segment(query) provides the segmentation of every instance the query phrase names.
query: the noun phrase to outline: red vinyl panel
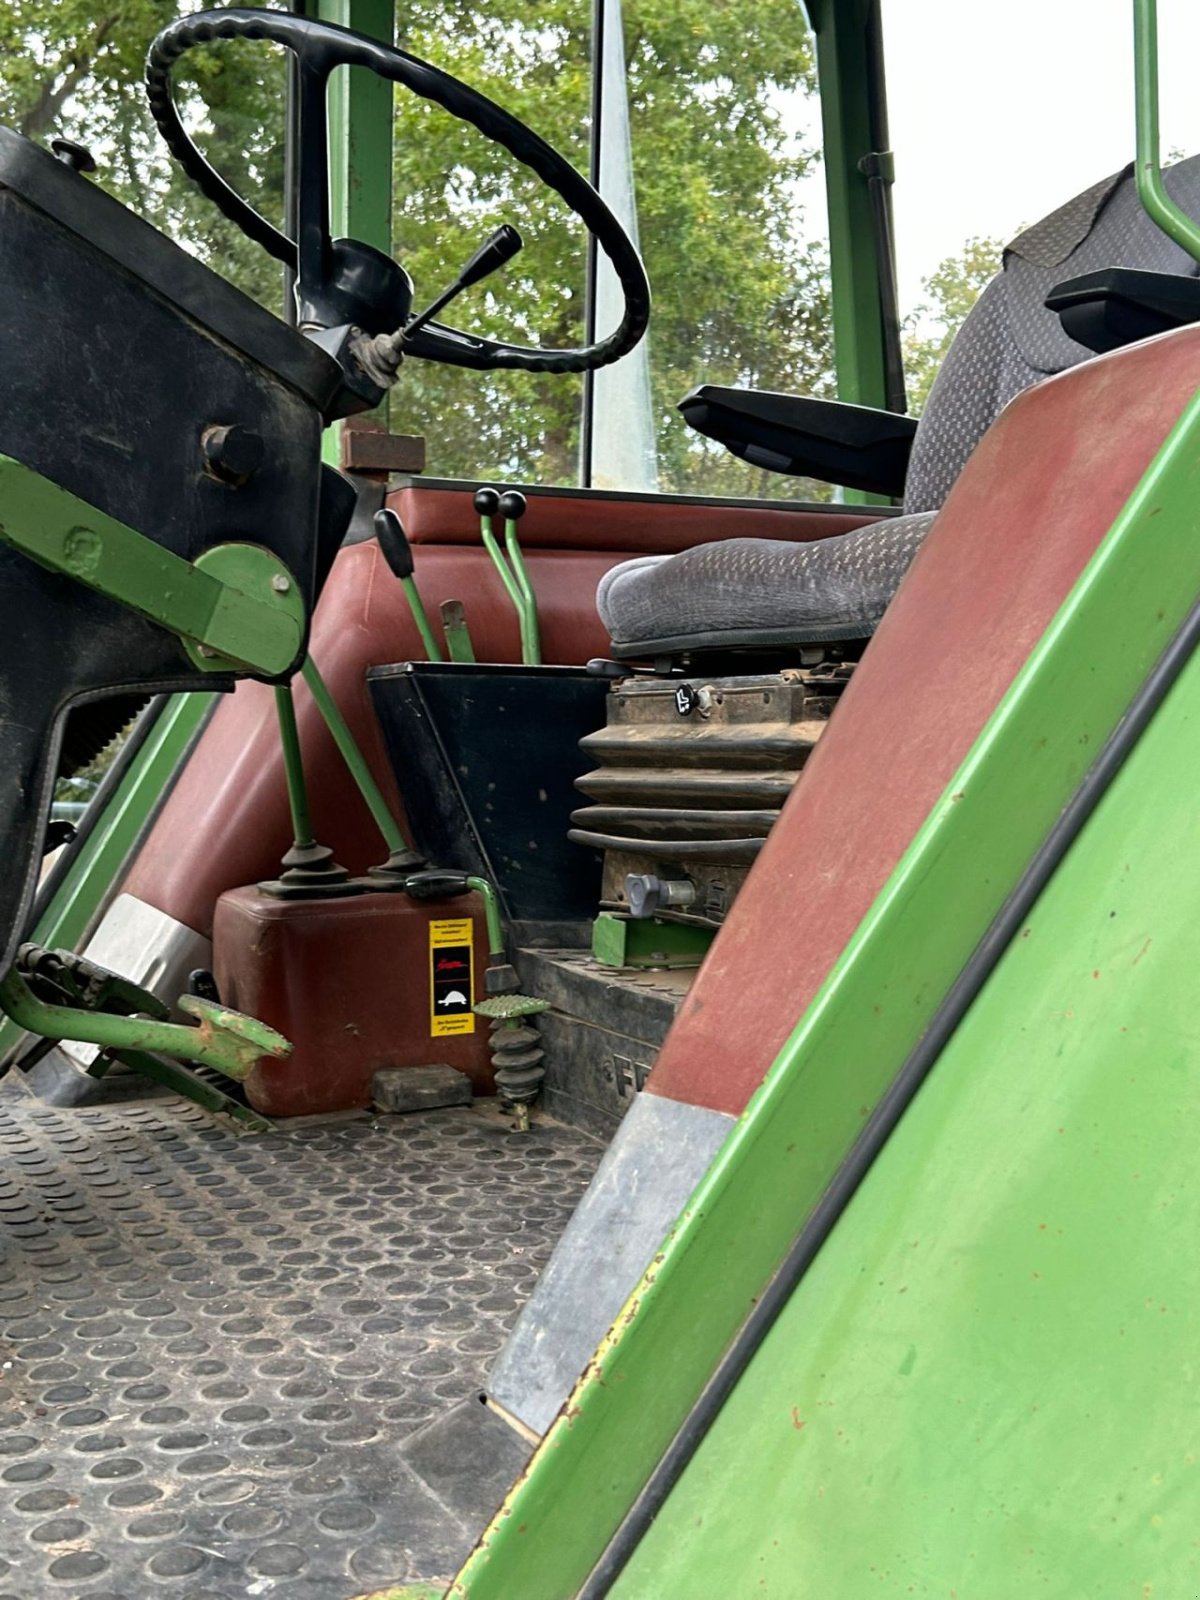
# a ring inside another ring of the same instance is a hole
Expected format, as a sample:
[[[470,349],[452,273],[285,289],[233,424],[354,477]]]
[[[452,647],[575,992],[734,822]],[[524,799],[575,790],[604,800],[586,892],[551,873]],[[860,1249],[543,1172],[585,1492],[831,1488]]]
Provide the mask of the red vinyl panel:
[[[878,630],[828,729],[801,776],[675,1021],[647,1087],[660,1095],[738,1115],[1141,476],[1200,379],[1200,329],[1187,329],[1087,364],[1027,391],[1008,407],[973,456]]]

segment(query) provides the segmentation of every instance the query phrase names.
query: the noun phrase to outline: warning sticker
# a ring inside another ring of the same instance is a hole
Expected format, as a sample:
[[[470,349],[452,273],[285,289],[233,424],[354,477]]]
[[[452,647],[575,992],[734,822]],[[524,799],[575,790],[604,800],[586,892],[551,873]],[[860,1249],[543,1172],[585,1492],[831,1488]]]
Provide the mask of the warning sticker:
[[[431,989],[431,1038],[475,1033],[476,1018],[471,1009],[474,990],[473,949],[473,924],[470,918],[431,921],[429,925]]]

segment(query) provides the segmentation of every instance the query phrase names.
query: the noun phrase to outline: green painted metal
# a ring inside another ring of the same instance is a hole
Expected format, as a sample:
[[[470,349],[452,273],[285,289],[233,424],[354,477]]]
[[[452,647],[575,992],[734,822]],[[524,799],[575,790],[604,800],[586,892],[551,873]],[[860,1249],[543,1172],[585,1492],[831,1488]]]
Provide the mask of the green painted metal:
[[[1134,0],[1134,44],[1136,107],[1136,175],[1139,196],[1147,213],[1165,233],[1196,259],[1200,261],[1200,226],[1171,199],[1164,184],[1160,163],[1159,140],[1157,0]]]
[[[715,936],[713,930],[689,924],[676,923],[653,918],[633,918],[616,913],[601,912],[592,924],[592,953],[597,961],[612,968],[685,969],[699,967]]]
[[[372,73],[341,68],[331,76],[328,101],[329,121],[331,234],[335,237],[352,237],[391,255],[393,101],[394,85]],[[394,0],[319,0],[314,12],[320,20],[349,28],[392,44],[395,30]]]
[[[475,663],[476,656],[470,634],[464,606],[461,601],[449,600],[441,604],[442,627],[450,660],[459,663]]]
[[[293,831],[294,846],[302,849],[309,848],[315,843],[306,779],[304,771],[292,686],[288,683],[275,685],[275,698],[286,784]]]
[[[1193,657],[1012,942],[611,1593],[622,1600],[713,1594],[924,1594],[1007,1600],[1014,1595],[1167,1596],[1200,1592],[1194,1512],[1200,1485],[1194,1423],[1200,1388],[1194,1357],[1200,1332],[1200,1194],[1194,1157],[1200,1138],[1200,1081],[1195,1070],[1195,988],[1200,959],[1195,870],[1195,795],[1200,784],[1200,657]]]
[[[805,0],[815,36],[822,119],[823,151],[827,195],[835,359],[839,397],[846,402],[881,407],[886,403],[884,340],[880,303],[881,266],[874,227],[869,183],[859,163],[873,151],[867,29],[871,0]],[[846,491],[846,500],[879,499]]]
[[[295,661],[303,636],[303,606],[292,577],[272,553],[253,546],[220,546],[191,564],[11,458],[0,455],[0,538],[39,564],[73,578],[175,632],[211,654],[197,660],[202,666],[226,671],[228,661],[271,675],[285,670]]]
[[[160,1053],[209,1065],[236,1079],[244,1078],[262,1055],[284,1060],[293,1048],[288,1040],[257,1019],[187,994],[179,999],[179,1008],[197,1019],[198,1026],[183,1025],[141,1016],[129,1016],[74,1008],[46,1003],[38,998],[15,970],[11,969],[0,981],[0,1007],[22,1030],[53,1039],[68,1039],[113,1048]]]
[[[524,664],[540,664],[540,645],[536,615],[536,604],[520,552],[515,523],[506,520],[505,537],[510,559],[515,551],[516,561],[511,568],[495,537],[492,516],[480,515],[482,542],[518,614],[522,647],[522,660]]]
[[[503,931],[497,892],[489,880],[476,876],[469,876],[466,880],[468,888],[479,894],[484,904],[485,918],[490,955],[503,960],[505,952]]]
[[[541,664],[542,658],[536,599],[520,547],[517,522],[512,519],[505,519],[505,546],[513,577],[521,598],[519,608],[523,663],[535,665]]]
[[[87,1072],[90,1077],[104,1077],[115,1060],[140,1075],[163,1085],[182,1097],[215,1114],[227,1116],[249,1132],[263,1133],[274,1131],[274,1125],[251,1108],[234,1099],[218,1087],[176,1061],[138,1051],[115,1049],[97,1058]]]
[[[302,665],[301,674],[390,852],[407,852],[409,847],[340,710],[320,675],[310,654]]]
[[[414,578],[410,576],[401,579],[401,584],[415,625],[421,638],[428,661],[441,662],[444,658],[435,636]],[[450,643],[448,634],[446,643]]]
[[[161,712],[137,757],[105,805],[103,813],[41,918],[30,932],[30,940],[44,947],[78,950],[94,926],[101,909],[128,864],[147,821],[163,797],[218,698],[213,692],[175,695]],[[0,1060],[4,1060],[21,1037],[21,1029],[8,1017],[0,1017]]]
[[[525,995],[516,993],[493,996],[472,1006],[473,1012],[497,1023],[519,1027],[525,1018],[542,1013],[550,1009],[549,1002]]]
[[[394,1587],[358,1597],[358,1600],[439,1600],[444,1591],[444,1585],[417,1583]]]
[[[328,92],[331,237],[354,238],[392,255],[392,157],[394,114],[394,85],[368,71],[340,68],[331,75]],[[320,20],[353,29],[391,44],[395,37],[395,0],[310,0],[306,9]],[[322,458],[333,467],[340,467],[340,422],[324,432]],[[386,419],[389,401],[387,397],[371,415]]]
[[[476,1600],[566,1600],[582,1584],[882,1096],[1200,590],[1200,546],[1194,537],[1194,508],[1200,499],[1200,400],[1195,395],[778,1057],[519,1482],[448,1592]]]

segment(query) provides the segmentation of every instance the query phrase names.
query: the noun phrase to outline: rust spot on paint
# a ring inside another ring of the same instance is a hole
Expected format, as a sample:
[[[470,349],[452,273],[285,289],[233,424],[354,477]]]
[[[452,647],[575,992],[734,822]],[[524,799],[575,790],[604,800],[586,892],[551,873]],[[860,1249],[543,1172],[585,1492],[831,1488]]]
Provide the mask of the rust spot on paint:
[[[1093,969],[1091,975],[1093,980],[1097,980],[1100,975],[1100,969]]]
[[[806,1425],[806,1421],[800,1418],[799,1413],[798,1406],[792,1406],[791,1411],[792,1427],[798,1431],[803,1429]]]
[[[1028,938],[1031,934],[1032,930],[1031,926],[1026,926],[1022,931],[1020,935],[1021,939]]]

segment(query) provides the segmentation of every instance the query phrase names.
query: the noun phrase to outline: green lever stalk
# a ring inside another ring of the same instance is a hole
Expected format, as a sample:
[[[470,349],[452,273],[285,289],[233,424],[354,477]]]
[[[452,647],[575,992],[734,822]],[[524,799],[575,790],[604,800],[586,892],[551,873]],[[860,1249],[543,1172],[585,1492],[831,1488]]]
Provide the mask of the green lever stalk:
[[[489,880],[476,876],[468,876],[466,880],[467,887],[479,894],[483,902],[489,950],[489,956],[504,959],[505,951],[501,918],[497,892]]]
[[[444,658],[432,629],[414,578],[410,576],[400,580],[415,625],[421,638],[428,659],[433,662],[442,662]]]
[[[315,843],[303,765],[292,689],[290,684],[275,685],[275,696],[285,773],[295,846],[305,850]]]
[[[1134,39],[1136,130],[1136,174],[1138,193],[1144,208],[1156,225],[1195,259],[1200,262],[1200,227],[1171,199],[1164,182],[1160,163],[1159,134],[1157,0],[1134,0]]]
[[[522,659],[526,665],[540,665],[542,660],[536,602],[518,539],[516,520],[510,518],[505,521],[505,544],[513,575],[521,597],[518,607],[522,642]]]
[[[52,1039],[69,1039],[102,1047],[155,1053],[208,1065],[233,1078],[243,1079],[263,1055],[283,1060],[292,1052],[291,1042],[257,1019],[187,994],[180,999],[179,1008],[198,1019],[196,1027],[148,1018],[85,1010],[41,1001],[17,972],[11,969],[0,982],[0,1006],[23,1030]]]
[[[337,704],[320,675],[312,656],[307,655],[302,665],[301,673],[346,765],[352,776],[390,852],[407,852],[410,848],[354,739],[353,735]]]
[[[481,535],[484,546],[517,612],[521,627],[523,659],[526,639],[525,608],[525,597],[520,585],[509,567],[494,535],[492,517],[484,514],[481,518]]]

